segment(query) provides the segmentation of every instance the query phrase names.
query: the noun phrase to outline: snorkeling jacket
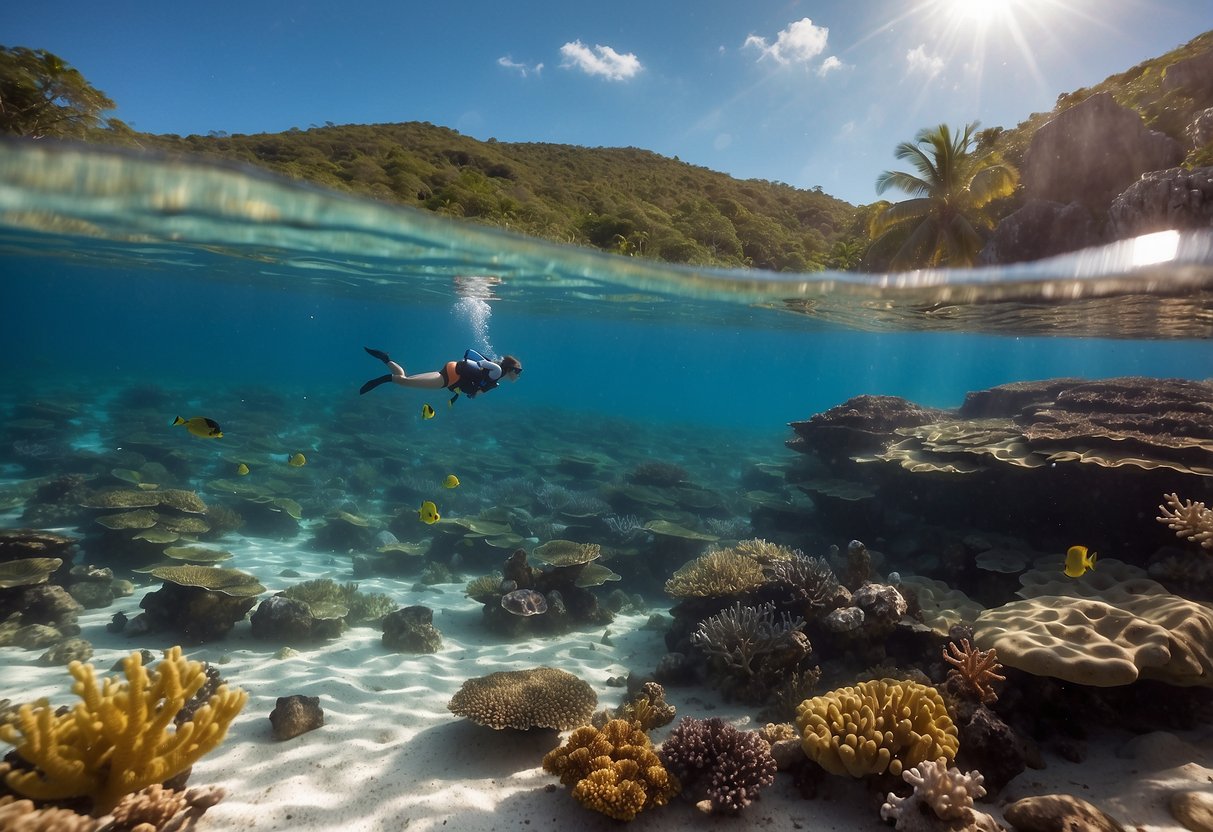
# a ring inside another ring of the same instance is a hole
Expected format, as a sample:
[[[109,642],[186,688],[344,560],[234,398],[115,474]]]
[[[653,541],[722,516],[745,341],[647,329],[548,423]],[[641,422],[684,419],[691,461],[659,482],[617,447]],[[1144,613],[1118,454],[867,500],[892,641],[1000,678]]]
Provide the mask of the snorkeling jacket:
[[[497,387],[504,372],[500,365],[486,358],[475,350],[467,349],[462,360],[448,362],[443,369],[442,374],[448,390],[455,391],[447,406],[453,405],[461,393],[467,396],[472,397]]]

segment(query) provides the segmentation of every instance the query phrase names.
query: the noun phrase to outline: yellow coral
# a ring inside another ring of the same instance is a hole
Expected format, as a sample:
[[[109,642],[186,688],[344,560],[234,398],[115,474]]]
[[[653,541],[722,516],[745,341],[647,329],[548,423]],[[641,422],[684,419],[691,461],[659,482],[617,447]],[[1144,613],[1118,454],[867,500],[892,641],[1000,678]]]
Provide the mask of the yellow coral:
[[[752,592],[765,584],[767,579],[760,564],[752,558],[733,549],[725,549],[710,552],[683,565],[666,581],[665,590],[670,596],[677,598],[697,598],[728,597]]]
[[[667,771],[654,751],[647,735],[637,724],[622,720],[611,720],[601,730],[587,725],[574,731],[566,742],[546,755],[542,763],[545,770],[560,777],[562,784],[572,788],[572,796],[584,806],[618,820],[629,821],[646,808],[663,805],[680,790],[677,779]]]
[[[16,746],[17,753],[36,768],[8,773],[4,781],[13,791],[37,800],[56,800],[79,797],[91,797],[96,816],[112,810],[125,795],[167,780],[192,766],[197,760],[220,744],[229,726],[248,698],[244,691],[223,686],[188,721],[168,730],[178,712],[200,689],[207,680],[203,664],[185,659],[180,647],[172,647],[150,677],[137,652],[123,660],[126,681],[106,677],[99,689],[93,666],[72,661],[68,669],[76,681],[71,690],[84,701],[59,717],[46,700],[21,707],[14,722],[0,727],[0,739]]]
[[[943,757],[950,761],[958,751],[959,742],[956,728],[949,716],[943,699],[933,687],[909,681],[884,679],[858,683],[855,687],[841,688],[800,703],[796,720],[805,753],[830,773],[859,777],[888,771],[895,776],[918,763]]]

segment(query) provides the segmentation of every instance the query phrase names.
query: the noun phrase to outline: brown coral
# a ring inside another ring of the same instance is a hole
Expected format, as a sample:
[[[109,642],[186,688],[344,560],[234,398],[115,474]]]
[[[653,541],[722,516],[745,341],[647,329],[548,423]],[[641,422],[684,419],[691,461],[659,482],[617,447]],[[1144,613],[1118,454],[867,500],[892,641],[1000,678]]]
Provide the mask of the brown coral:
[[[513,671],[501,671],[466,681],[447,704],[452,713],[497,730],[508,728],[523,730],[539,727],[566,730],[588,723],[597,703],[596,695],[588,683],[565,671],[547,667]]]
[[[708,553],[682,566],[666,581],[665,590],[670,596],[677,598],[694,598],[727,597],[748,593],[764,585],[766,580],[762,567],[757,561],[732,549],[726,549]]]
[[[572,789],[572,796],[585,807],[622,821],[630,821],[644,809],[665,804],[680,788],[677,779],[670,775],[653,749],[647,734],[637,726],[624,720],[611,720],[601,730],[587,725],[574,731],[565,743],[547,754],[543,761],[543,769],[559,777],[562,784]]]
[[[943,659],[954,668],[948,672],[948,681],[966,698],[975,699],[986,705],[995,704],[999,696],[992,686],[994,682],[1005,682],[1005,677],[998,672],[1003,666],[998,662],[996,649],[982,650],[974,649],[967,638],[961,640],[959,648],[955,642],[949,642],[942,653]]]

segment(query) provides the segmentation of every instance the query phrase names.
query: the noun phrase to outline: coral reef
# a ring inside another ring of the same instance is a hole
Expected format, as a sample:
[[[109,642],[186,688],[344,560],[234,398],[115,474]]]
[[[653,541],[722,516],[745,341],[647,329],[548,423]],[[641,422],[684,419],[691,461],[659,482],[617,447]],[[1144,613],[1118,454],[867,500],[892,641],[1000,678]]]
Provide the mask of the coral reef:
[[[541,667],[524,670],[498,672],[466,680],[447,705],[453,713],[494,729],[528,730],[536,727],[566,730],[587,724],[597,704],[597,697],[590,685],[568,672],[551,667]]]
[[[973,811],[974,800],[986,795],[982,775],[974,770],[964,774],[954,767],[949,768],[947,759],[942,758],[932,761],[925,761],[902,772],[902,778],[913,787],[912,794],[901,798],[890,791],[880,811],[881,819],[895,821],[898,832],[927,832],[934,829],[991,830],[999,828],[990,817]]]
[[[422,605],[413,605],[390,613],[383,620],[383,633],[382,642],[386,649],[400,652],[423,653],[435,653],[442,647],[441,633],[433,624],[433,610]]]
[[[585,807],[621,821],[631,821],[644,809],[666,804],[679,790],[679,783],[665,768],[644,731],[624,720],[611,720],[601,730],[587,725],[574,731],[565,743],[547,754],[543,760],[543,769],[559,777],[563,785],[572,789],[572,796]]]
[[[689,794],[701,811],[729,814],[735,814],[748,805],[761,790],[774,782],[776,763],[771,754],[771,745],[756,732],[739,730],[718,718],[702,720],[684,716],[661,746],[660,756],[666,767],[681,783],[685,794]]]
[[[906,768],[927,760],[940,758],[953,759],[959,747],[957,732],[941,696],[932,686],[886,678],[841,688],[803,702],[798,710],[796,725],[800,729],[805,753],[830,773],[857,777],[888,772],[896,776]]]
[[[100,815],[113,809],[123,796],[171,778],[192,766],[196,761],[221,743],[229,726],[248,699],[245,691],[220,687],[207,705],[197,710],[192,719],[167,731],[176,714],[208,680],[202,664],[185,659],[179,647],[172,647],[150,675],[136,652],[123,661],[126,682],[107,677],[99,688],[93,666],[73,662],[68,669],[76,681],[72,689],[83,700],[70,711],[58,715],[47,701],[21,706],[14,722],[0,727],[0,739],[15,745],[17,754],[34,768],[9,772],[5,781],[13,791],[40,801],[82,797],[91,799],[94,814]]]
[[[1195,502],[1188,500],[1181,502],[1176,493],[1164,494],[1165,503],[1158,506],[1160,513],[1155,519],[1175,532],[1177,537],[1199,544],[1202,548],[1213,550],[1213,510],[1206,507],[1204,502]]]

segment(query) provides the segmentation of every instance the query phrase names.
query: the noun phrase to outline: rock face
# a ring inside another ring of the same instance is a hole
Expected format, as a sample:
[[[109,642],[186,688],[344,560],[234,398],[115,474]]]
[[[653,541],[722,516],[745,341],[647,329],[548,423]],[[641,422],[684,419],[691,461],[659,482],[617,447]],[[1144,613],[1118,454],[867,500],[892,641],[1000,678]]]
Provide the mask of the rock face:
[[[1192,57],[1174,63],[1167,68],[1162,84],[1162,89],[1167,92],[1180,91],[1194,98],[1213,97],[1213,50],[1209,50]]]
[[[387,649],[399,652],[422,653],[435,653],[442,647],[441,633],[432,625],[433,611],[425,606],[416,605],[397,610],[387,615],[383,620],[384,632],[382,642]]]
[[[1137,113],[1120,105],[1108,93],[1099,93],[1060,114],[1037,131],[1026,153],[1021,180],[1028,198],[1064,203],[1077,202],[1094,214],[1101,215],[1113,199],[1145,172],[1169,168],[1178,164],[1184,155],[1182,146],[1174,139],[1145,127]]]
[[[299,695],[292,695],[278,698],[274,709],[269,716],[273,738],[280,741],[291,739],[304,733],[322,727],[324,723],[324,715],[319,703],[319,698]]]
[[[1190,170],[1175,168],[1147,173],[1114,200],[1109,210],[1109,225],[1112,237],[1119,239],[1170,229],[1186,230],[1213,228],[1213,166]]]
[[[1000,222],[979,256],[979,262],[984,265],[1034,261],[1102,243],[1098,228],[1089,211],[1078,203],[1063,204],[1041,199],[1032,199]]]
[[[1213,106],[1197,114],[1187,129],[1186,133],[1191,138],[1193,149],[1199,148],[1213,141]]]

